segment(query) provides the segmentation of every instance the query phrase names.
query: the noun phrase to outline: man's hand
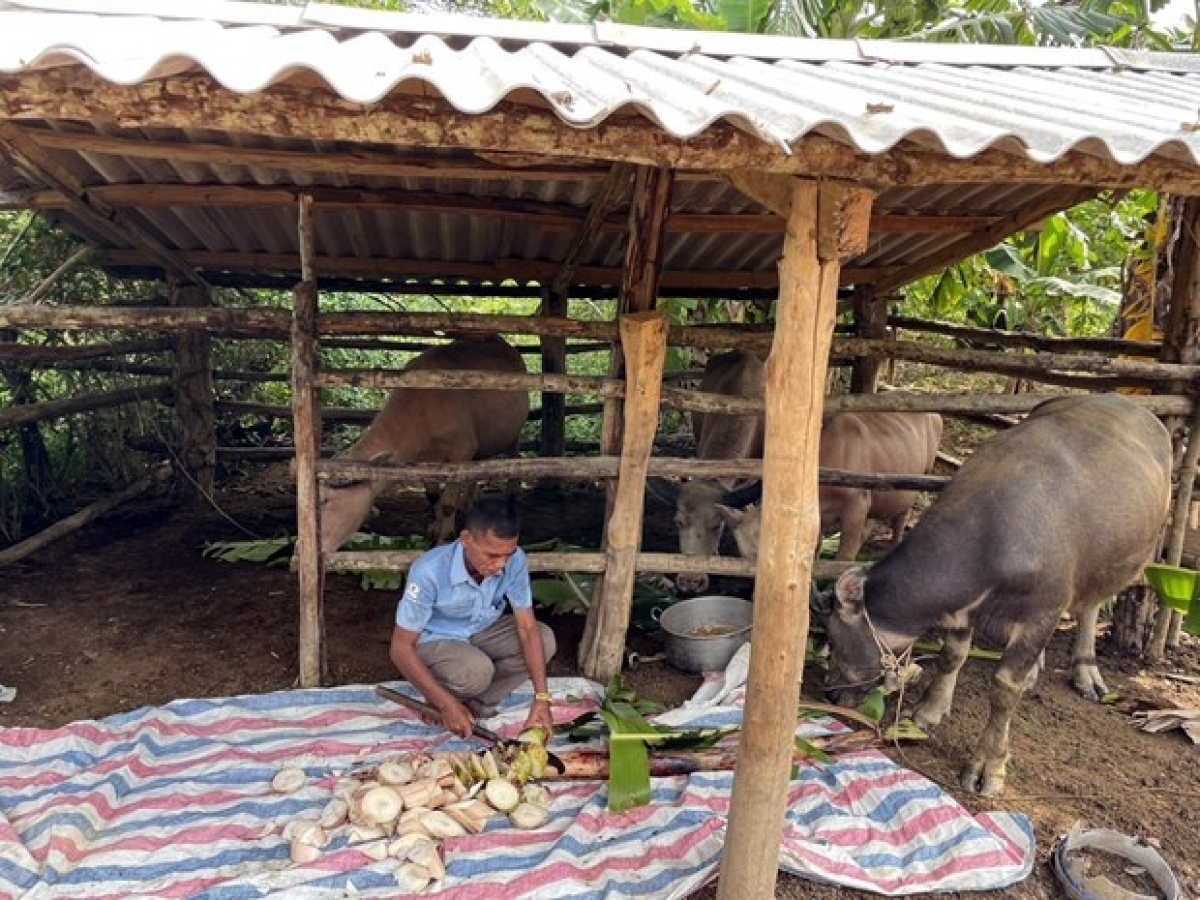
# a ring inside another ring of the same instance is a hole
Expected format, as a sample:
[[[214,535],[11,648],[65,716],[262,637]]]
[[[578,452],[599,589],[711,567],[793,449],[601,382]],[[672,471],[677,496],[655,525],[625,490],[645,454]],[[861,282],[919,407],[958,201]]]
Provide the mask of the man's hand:
[[[442,715],[443,725],[446,729],[461,737],[470,738],[475,720],[468,708],[461,702],[452,696],[438,706]]]
[[[535,699],[531,705],[524,728],[528,728],[541,726],[547,729],[549,733],[553,733],[554,724],[551,712],[551,706],[549,701]]]

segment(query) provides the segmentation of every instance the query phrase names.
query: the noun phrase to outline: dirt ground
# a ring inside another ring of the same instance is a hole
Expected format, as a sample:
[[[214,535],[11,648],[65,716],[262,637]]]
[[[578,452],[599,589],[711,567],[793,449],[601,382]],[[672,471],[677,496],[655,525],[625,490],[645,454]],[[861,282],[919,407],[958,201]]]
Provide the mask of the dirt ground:
[[[287,569],[219,562],[200,555],[206,542],[295,533],[292,486],[282,470],[271,477],[228,481],[218,493],[219,509],[160,498],[138,501],[0,573],[1,684],[17,688],[15,701],[0,705],[0,726],[55,726],[185,697],[217,696],[287,689],[295,679],[297,642],[296,579]],[[1071,635],[1066,629],[1055,638],[1040,692],[1021,705],[1012,736],[1014,758],[1007,793],[996,801],[982,801],[959,790],[955,776],[985,718],[988,662],[969,661],[960,684],[955,716],[925,743],[887,751],[900,762],[933,778],[971,810],[1004,809],[1027,814],[1036,828],[1039,858],[1030,878],[1000,894],[1024,900],[1065,896],[1046,863],[1053,841],[1078,820],[1155,840],[1190,894],[1200,894],[1200,751],[1179,731],[1151,735],[1133,728],[1126,708],[1087,703],[1067,688],[1065,668]],[[331,680],[335,684],[371,683],[396,677],[386,653],[396,593],[363,590],[354,576],[334,575],[327,580],[326,614]],[[526,489],[522,501],[527,542],[557,537],[596,548],[601,532],[604,494],[592,485]],[[1164,677],[1169,673],[1200,676],[1200,642],[1186,637],[1184,646],[1154,670],[1101,651],[1101,663],[1111,686],[1127,700],[1158,706],[1200,707],[1200,687]],[[643,694],[674,704],[690,695],[700,681],[661,662],[640,665],[625,680]],[[427,519],[423,496],[410,494],[388,500],[370,528],[385,535],[421,532]],[[583,621],[578,615],[543,615],[558,633],[561,652],[551,665],[551,675],[575,674],[574,656]],[[825,900],[867,897],[862,892],[820,886],[783,874],[776,897]],[[673,550],[667,511],[651,509],[646,528],[646,549]],[[750,596],[749,582],[732,580],[717,582],[715,591]],[[656,649],[643,634],[633,637],[635,650]],[[711,885],[696,895],[711,900],[716,893]],[[805,682],[819,684],[819,675],[810,672]]]

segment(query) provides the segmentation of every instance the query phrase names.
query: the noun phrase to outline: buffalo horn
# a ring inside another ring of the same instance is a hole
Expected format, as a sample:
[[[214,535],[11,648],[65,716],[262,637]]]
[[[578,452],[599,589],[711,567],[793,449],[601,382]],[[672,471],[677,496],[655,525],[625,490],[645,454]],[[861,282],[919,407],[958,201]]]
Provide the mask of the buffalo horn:
[[[762,481],[756,481],[742,487],[729,491],[723,495],[720,502],[727,506],[742,509],[751,504],[760,501],[762,496]]]
[[[668,479],[656,476],[646,478],[646,487],[649,494],[656,499],[669,506],[674,506],[678,503],[679,485]]]

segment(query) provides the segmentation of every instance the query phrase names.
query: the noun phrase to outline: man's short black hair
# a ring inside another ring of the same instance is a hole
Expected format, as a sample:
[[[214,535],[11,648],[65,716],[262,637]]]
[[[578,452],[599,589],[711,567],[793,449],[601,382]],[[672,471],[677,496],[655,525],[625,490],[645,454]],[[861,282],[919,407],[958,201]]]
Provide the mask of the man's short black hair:
[[[510,539],[519,537],[520,523],[515,501],[511,496],[489,496],[478,499],[467,511],[463,520],[463,529],[478,534],[485,534],[491,531],[497,538]]]

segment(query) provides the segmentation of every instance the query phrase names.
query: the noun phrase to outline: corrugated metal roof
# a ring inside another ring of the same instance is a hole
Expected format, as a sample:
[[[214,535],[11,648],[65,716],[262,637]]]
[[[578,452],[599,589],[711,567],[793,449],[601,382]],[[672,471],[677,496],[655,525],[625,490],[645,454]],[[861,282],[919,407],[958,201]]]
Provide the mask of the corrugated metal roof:
[[[1058,49],[851,41],[824,41],[642,29],[611,25],[569,26],[385,13],[317,5],[296,8],[232,3],[96,3],[0,1],[0,72],[81,63],[111,82],[128,85],[200,67],[233,92],[252,93],[311,71],[347,100],[369,104],[405,87],[433,90],[463,113],[483,113],[522,89],[536,92],[564,121],[579,127],[593,126],[632,106],[676,138],[690,138],[721,119],[736,124],[783,148],[812,132],[837,137],[868,153],[881,153],[906,140],[939,145],[955,157],[969,157],[991,147],[1019,144],[1034,162],[1053,161],[1076,147],[1130,165],[1168,147],[1200,163],[1200,62],[1192,55],[1085,49]]]
[[[785,157],[813,135],[839,141],[851,155],[934,150],[904,158],[899,174],[945,155],[968,158],[990,148],[1023,158],[1024,176],[1005,182],[1008,157],[991,159],[988,183],[879,182],[868,249],[843,268],[843,280],[888,286],[935,260],[937,269],[1010,220],[1014,229],[1078,200],[1082,180],[1030,177],[1028,160],[1045,165],[1074,150],[1100,158],[1106,168],[1156,164],[1158,173],[1190,172],[1200,160],[1200,62],[1191,55],[854,41],[825,41],[595,25],[557,25],[452,16],[393,14],[323,5],[287,6],[203,0],[0,0],[0,72],[33,78],[45,70],[83,71],[132,89],[172,75],[207,75],[249,100],[275,86],[324,82],[342,98],[367,105],[394,94],[441,97],[461,113],[485,113],[508,100],[516,110],[539,105],[579,129],[640,120],[676,139],[740,127]],[[78,200],[104,204],[116,218],[215,281],[286,280],[298,271],[295,196],[306,189],[317,198],[316,241],[322,275],[391,289],[407,278],[546,283],[565,258],[606,174],[611,160],[531,156],[527,166],[510,152],[393,144],[302,138],[287,131],[260,135],[239,120],[216,127],[196,111],[148,128],[114,124],[120,93],[98,115],[62,114],[43,98],[37,117],[25,112],[20,77],[0,88],[0,109],[16,110],[11,124],[80,189],[74,194],[32,166],[0,158],[0,205],[38,208],[107,251],[106,264],[122,272],[151,273],[157,263],[103,216],[88,215]],[[715,173],[707,166],[682,166],[673,185],[664,251],[664,295],[771,288],[782,244],[782,223]],[[574,290],[620,283],[628,196],[579,258]],[[529,152],[516,136],[506,151]]]

